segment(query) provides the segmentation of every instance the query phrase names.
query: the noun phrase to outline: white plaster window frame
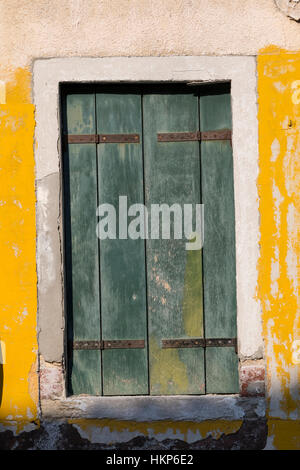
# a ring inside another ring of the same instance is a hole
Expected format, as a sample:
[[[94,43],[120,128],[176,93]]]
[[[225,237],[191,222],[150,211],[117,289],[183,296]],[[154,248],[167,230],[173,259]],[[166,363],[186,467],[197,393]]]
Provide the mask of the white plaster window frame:
[[[213,83],[231,81],[232,115],[232,144],[233,148],[236,239],[237,321],[239,358],[243,360],[250,359],[259,359],[263,357],[263,347],[260,304],[256,297],[257,277],[257,265],[259,254],[259,216],[257,187],[258,165],[258,137],[256,71],[256,58],[252,56],[174,56],[170,57],[128,57],[36,59],[33,66],[33,97],[36,110],[35,151],[36,180],[37,228],[38,323],[38,337],[41,366],[44,371],[44,386],[50,390],[46,398],[41,394],[41,408],[51,414],[93,417],[116,416],[139,420],[140,402],[145,403],[153,416],[165,416],[169,419],[182,415],[177,405],[184,402],[190,418],[195,419],[195,413],[199,416],[216,408],[218,417],[244,415],[244,400],[256,406],[263,406],[264,398],[242,398],[237,395],[178,397],[105,397],[79,396],[67,397],[64,376],[64,331],[65,323],[64,300],[62,204],[61,175],[60,84],[67,83],[175,82],[198,81]]]

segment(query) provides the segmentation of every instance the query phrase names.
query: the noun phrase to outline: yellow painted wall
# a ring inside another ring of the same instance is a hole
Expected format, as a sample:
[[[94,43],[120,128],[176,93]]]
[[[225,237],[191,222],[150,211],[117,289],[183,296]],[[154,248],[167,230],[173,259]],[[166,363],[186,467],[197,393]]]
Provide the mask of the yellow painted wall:
[[[287,446],[300,448],[299,420],[300,416],[300,362],[299,345],[296,341],[300,340],[299,292],[300,258],[300,53],[291,53],[272,47],[260,52],[258,59],[258,77],[259,163],[260,171],[258,181],[261,232],[258,289],[258,294],[262,303],[263,315],[263,328],[267,365],[269,434],[274,446],[280,448]],[[289,419],[295,420],[288,426]],[[295,438],[296,428],[299,434]]]
[[[1,88],[0,121],[0,319],[0,337],[2,350],[6,349],[5,362],[1,367],[3,387],[0,414],[0,422],[16,423],[17,429],[22,429],[22,425],[37,419],[38,394],[37,367],[37,338],[36,323],[37,305],[36,282],[35,241],[36,234],[35,225],[35,195],[33,141],[34,137],[34,107],[30,102],[30,74],[28,70],[17,69],[8,82],[2,83]]]
[[[258,103],[260,171],[258,181],[261,227],[259,274],[257,294],[262,303],[264,336],[267,366],[269,445],[279,449],[300,448],[300,416],[299,395],[300,371],[297,341],[300,337],[299,295],[300,215],[300,53],[283,51],[275,48],[261,50],[258,56]],[[17,68],[7,74],[10,78],[0,85],[0,174],[0,340],[6,351],[6,363],[2,366],[3,378],[3,392],[0,414],[1,423],[17,423],[17,430],[22,429],[23,425],[38,418],[37,349],[36,315],[37,311],[35,251],[36,228],[35,220],[34,161],[34,108],[31,102],[31,76],[28,68]],[[181,434],[199,430],[203,435],[220,428],[220,422],[198,425],[190,424],[180,427]],[[152,426],[156,433],[165,432],[165,425],[157,423]],[[89,423],[74,422],[88,433]],[[232,429],[221,423],[225,433]],[[237,430],[241,423],[232,423]]]

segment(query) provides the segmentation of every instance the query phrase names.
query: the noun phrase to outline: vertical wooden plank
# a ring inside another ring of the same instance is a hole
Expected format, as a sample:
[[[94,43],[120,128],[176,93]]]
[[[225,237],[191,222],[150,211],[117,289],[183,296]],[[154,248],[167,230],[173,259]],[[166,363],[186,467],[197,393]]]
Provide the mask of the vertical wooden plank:
[[[205,333],[206,338],[231,337],[236,337],[236,281],[235,258],[235,226],[232,148],[229,141],[203,141],[201,145],[201,173],[202,201],[204,205],[204,236],[203,259],[204,293]],[[220,347],[206,349],[206,387],[207,393],[238,393],[238,358],[234,348]],[[231,129],[231,114],[230,93],[200,96],[200,119],[201,131],[224,129]]]
[[[181,349],[161,349],[161,339],[199,337],[203,337],[202,280],[201,251],[186,251],[184,239],[174,241],[171,230],[171,240],[149,239],[147,243],[148,312],[149,318],[150,393],[154,395],[185,394],[201,394],[205,392],[204,379],[204,353],[202,348]],[[143,98],[146,203],[150,212],[152,204],[187,204],[200,203],[200,177],[199,142],[157,142],[157,133],[192,131],[198,130],[198,98],[192,94],[162,92],[158,93],[146,94]]]
[[[209,393],[221,394],[238,393],[239,391],[238,364],[238,357],[233,348],[229,347],[210,347],[206,349],[206,392]]]
[[[72,390],[74,395],[82,394],[95,395],[101,395],[101,372],[100,351],[92,350],[74,350],[73,353],[71,377],[71,382]]]
[[[96,158],[96,144],[69,144],[64,156],[65,241],[67,302],[68,318],[68,341],[81,340],[100,340],[99,283],[98,240],[96,234],[97,183]],[[100,351],[92,351],[77,350],[73,354],[70,350],[69,371],[71,393],[76,394],[85,393],[97,395],[101,393],[101,368]],[[95,94],[69,94],[66,98],[66,131],[70,134],[95,134]]]
[[[126,340],[135,339],[145,340],[145,349],[126,349],[104,350],[102,355],[103,369],[103,395],[135,395],[148,393],[147,342],[147,333],[146,324],[147,318],[146,297],[145,262],[145,242],[141,239],[134,240],[129,239],[100,240],[101,292],[102,329],[104,340],[122,339]],[[98,133],[118,134],[123,133],[140,133],[140,143],[98,144],[98,156],[99,202],[113,204],[118,214],[119,202],[119,196],[127,196],[128,208],[131,204],[144,203],[141,103],[141,94],[132,92],[121,94],[110,92],[97,94],[97,125]]]

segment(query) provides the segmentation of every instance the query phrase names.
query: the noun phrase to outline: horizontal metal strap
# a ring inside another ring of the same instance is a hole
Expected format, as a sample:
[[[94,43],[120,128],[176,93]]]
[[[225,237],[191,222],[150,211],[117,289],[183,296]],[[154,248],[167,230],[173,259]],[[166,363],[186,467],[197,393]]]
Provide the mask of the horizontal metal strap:
[[[98,341],[90,340],[88,341],[73,341],[75,342],[70,341],[70,347],[71,345],[74,350],[94,350],[103,349],[103,343],[102,341]]]
[[[231,142],[232,135],[232,131],[230,130],[218,130],[214,131],[202,131],[199,140],[203,141],[216,140],[230,140]]]
[[[125,349],[129,348],[134,349],[138,349],[145,348],[145,341],[143,340],[113,340],[109,341],[103,341],[103,349]]]
[[[72,144],[79,143],[83,144],[84,143],[98,143],[99,141],[99,136],[96,134],[87,135],[89,134],[85,135],[67,135],[65,136],[67,143]]]
[[[205,347],[233,347],[237,348],[237,338],[207,338],[209,339],[205,339]]]
[[[220,140],[231,140],[231,136],[232,134],[231,130],[217,130],[213,131],[208,131],[184,132],[162,133],[157,133],[157,138],[158,142],[173,142],[196,141]]]
[[[162,348],[191,348],[204,347],[202,348],[211,347],[234,347],[237,351],[237,338],[190,338],[186,339],[162,339]]]
[[[106,341],[101,340],[97,341],[98,340],[88,340],[86,341],[77,341],[71,342],[72,346],[74,350],[92,350],[115,349],[138,349],[145,348],[145,340],[104,340]]]
[[[99,134],[99,143],[139,143],[140,139],[139,134],[104,134],[106,135]]]
[[[157,133],[157,140],[160,142],[173,142],[196,141],[221,140],[231,140],[231,130],[217,130],[215,131],[178,132],[168,133]],[[72,144],[97,143],[140,143],[140,138],[139,134],[84,134],[80,135],[70,134],[65,136],[67,143]]]
[[[88,134],[80,135],[70,134],[65,136],[67,143],[71,144],[82,143],[80,144],[87,143],[97,143],[95,144],[102,143],[140,143],[140,138],[139,134]]]
[[[201,132],[198,131],[194,132],[183,132],[163,133],[159,133],[157,134],[157,138],[158,142],[173,142],[194,141],[199,141],[200,139],[200,133]]]
[[[199,338],[201,339],[163,339],[162,342],[162,348],[190,348],[201,347],[205,347],[205,339]]]
[[[210,347],[235,347],[237,350],[237,338],[188,338],[184,339],[162,339],[162,349],[173,348],[196,348],[203,347],[201,348]],[[145,348],[145,340],[88,340],[86,341],[78,341],[70,342],[74,350],[92,350],[115,349],[140,349]]]

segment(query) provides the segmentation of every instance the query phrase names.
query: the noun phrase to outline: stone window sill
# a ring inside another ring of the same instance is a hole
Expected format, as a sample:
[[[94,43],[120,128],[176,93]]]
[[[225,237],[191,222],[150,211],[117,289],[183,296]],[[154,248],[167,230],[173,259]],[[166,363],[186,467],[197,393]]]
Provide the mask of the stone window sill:
[[[214,420],[218,419],[231,420],[257,419],[265,417],[265,397],[242,397],[238,395],[213,395],[191,396],[156,396],[94,397],[83,395],[53,400],[41,400],[41,411],[44,419],[62,418],[106,419],[144,422],[164,420],[200,422],[206,420]]]

